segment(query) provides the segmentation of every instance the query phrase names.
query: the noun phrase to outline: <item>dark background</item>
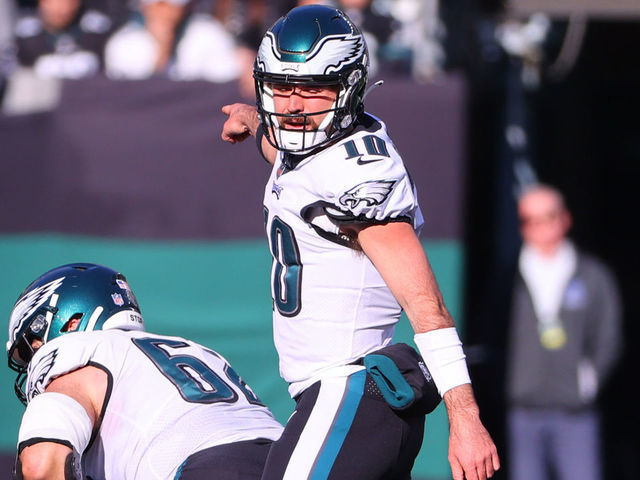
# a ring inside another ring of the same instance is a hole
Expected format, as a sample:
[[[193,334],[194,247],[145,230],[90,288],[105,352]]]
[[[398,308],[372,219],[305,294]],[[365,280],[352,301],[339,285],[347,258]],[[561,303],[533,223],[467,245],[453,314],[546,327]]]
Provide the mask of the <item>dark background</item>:
[[[504,318],[487,306],[506,292],[500,273],[519,247],[513,190],[514,182],[513,163],[523,158],[532,166],[539,180],[556,186],[563,191],[574,219],[571,235],[577,244],[606,261],[611,266],[619,281],[625,309],[625,351],[611,381],[605,386],[601,399],[603,415],[605,479],[640,479],[638,430],[640,426],[640,416],[634,400],[636,370],[640,362],[637,348],[640,281],[638,277],[637,229],[640,168],[640,64],[637,60],[640,49],[640,23],[634,18],[590,18],[577,60],[570,71],[561,78],[551,78],[544,69],[558,53],[560,41],[567,27],[567,19],[553,18],[552,29],[544,46],[540,85],[529,90],[518,81],[521,66],[519,59],[508,56],[500,47],[492,34],[503,13],[501,2],[462,1],[443,3],[443,18],[447,27],[447,69],[464,72],[469,83],[466,206],[465,234],[467,278],[465,293],[466,340],[476,392],[484,419],[497,442],[502,455],[503,468],[495,478],[506,478],[506,448],[504,436],[504,406],[502,396],[502,366],[496,361],[504,351]],[[529,143],[518,151],[504,142],[505,125],[513,122],[521,124],[528,133]]]

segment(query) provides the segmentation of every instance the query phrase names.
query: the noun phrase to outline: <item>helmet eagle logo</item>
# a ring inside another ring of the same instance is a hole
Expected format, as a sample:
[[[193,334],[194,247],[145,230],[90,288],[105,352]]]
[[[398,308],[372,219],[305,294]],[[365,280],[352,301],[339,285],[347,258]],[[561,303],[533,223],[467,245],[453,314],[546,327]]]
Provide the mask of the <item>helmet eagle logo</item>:
[[[326,65],[324,74],[329,74],[340,71],[343,66],[348,65],[355,62],[362,56],[364,48],[362,37],[350,35],[335,35],[326,37],[316,45],[312,52],[308,54],[306,62],[309,65],[310,71],[318,71],[323,64]],[[315,63],[319,65],[315,69]],[[318,54],[322,51],[322,55]]]
[[[10,324],[13,328],[12,337],[14,339],[22,326],[22,322],[31,316],[38,308],[44,304],[47,300],[63,283],[65,277],[61,277],[34,289],[25,294],[17,303],[13,310],[11,317]]]
[[[354,63],[364,54],[364,43],[361,36],[353,35],[338,34],[325,36],[318,42],[313,47],[309,52],[305,53],[304,61],[306,70],[310,73],[332,74],[340,71],[346,65]],[[266,36],[269,40],[271,53],[278,61],[282,61],[282,53],[277,47],[277,42],[273,32],[267,32]],[[258,54],[258,63],[260,70],[265,70],[265,65]],[[290,62],[286,62],[282,68],[291,69],[294,64]]]

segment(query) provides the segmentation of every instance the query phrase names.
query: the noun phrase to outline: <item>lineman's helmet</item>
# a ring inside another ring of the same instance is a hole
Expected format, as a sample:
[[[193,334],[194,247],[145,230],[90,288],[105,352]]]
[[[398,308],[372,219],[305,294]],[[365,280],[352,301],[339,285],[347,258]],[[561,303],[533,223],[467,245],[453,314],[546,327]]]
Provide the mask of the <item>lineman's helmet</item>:
[[[55,268],[42,275],[30,284],[19,297],[10,315],[9,328],[9,339],[6,345],[9,367],[19,373],[16,383],[16,392],[23,402],[22,386],[28,365],[34,354],[32,344],[37,338],[43,344],[57,337],[73,331],[103,330],[116,328],[128,330],[144,330],[144,322],[135,296],[123,275],[106,267],[88,263],[74,263]],[[70,331],[69,325],[72,320],[80,321],[76,327]]]

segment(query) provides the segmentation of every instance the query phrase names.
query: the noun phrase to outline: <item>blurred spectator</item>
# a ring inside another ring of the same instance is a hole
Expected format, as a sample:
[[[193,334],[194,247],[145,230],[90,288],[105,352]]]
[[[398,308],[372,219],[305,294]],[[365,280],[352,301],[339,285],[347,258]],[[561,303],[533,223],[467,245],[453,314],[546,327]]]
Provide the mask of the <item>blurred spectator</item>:
[[[0,49],[9,49],[13,43],[13,38],[12,33],[16,10],[16,6],[14,0],[0,0]]]
[[[440,71],[444,56],[440,40],[443,34],[438,12],[439,0],[373,0],[372,7],[379,15],[386,15],[394,19],[392,32],[387,42],[379,46],[378,57],[382,69],[412,76],[416,81],[427,81]]]
[[[240,19],[236,26],[232,27],[238,43],[236,51],[236,55],[240,64],[240,75],[238,81],[240,94],[247,100],[255,100],[255,89],[253,75],[253,66],[257,53],[258,48],[264,33],[277,19],[297,4],[295,0],[282,0],[278,2],[268,2],[264,0],[248,0],[240,1],[230,0],[234,5],[235,17]]]
[[[0,0],[0,103],[3,97],[7,77],[12,68],[12,55],[14,46],[12,33],[13,29],[13,24],[15,17],[15,7],[14,0]]]
[[[375,77],[379,69],[379,46],[387,44],[394,27],[394,22],[393,18],[372,8],[373,0],[341,0],[337,2],[336,7],[344,11],[347,15],[358,27],[362,32],[366,40],[370,57],[370,64],[369,73],[370,77]]]
[[[234,54],[236,45],[234,39],[221,22],[208,12],[195,11],[190,0],[141,0],[135,6],[130,20],[109,39],[105,53],[105,68],[108,76],[115,79],[142,79],[160,75],[177,80],[192,80],[201,79],[216,82],[226,82],[236,79],[240,72],[240,65]]]
[[[551,187],[540,185],[526,189],[517,204],[524,244],[520,251],[518,269],[511,297],[510,322],[507,350],[507,380],[509,463],[511,480],[542,479],[546,478],[592,480],[601,479],[599,412],[597,408],[598,396],[621,352],[621,307],[615,279],[607,267],[598,260],[579,250],[567,237],[571,222],[571,218],[560,193]]]
[[[95,6],[108,4],[93,0],[89,5],[88,0],[39,0],[29,7],[19,4],[18,16],[15,22],[11,61],[3,60],[0,67],[9,65],[9,69],[6,88],[2,101],[2,112],[8,114],[20,114],[51,109],[55,107],[59,101],[61,89],[61,81],[65,79],[79,79],[95,75],[102,70],[104,45],[114,26],[114,22],[106,10],[98,10]],[[4,59],[0,50],[0,61]]]
[[[39,0],[35,11],[26,12],[18,17],[15,26],[15,37],[17,60],[21,67],[32,68],[36,75],[49,78],[66,78],[77,79],[93,75],[101,70],[104,45],[113,27],[113,22],[106,13],[90,8],[81,0]]]

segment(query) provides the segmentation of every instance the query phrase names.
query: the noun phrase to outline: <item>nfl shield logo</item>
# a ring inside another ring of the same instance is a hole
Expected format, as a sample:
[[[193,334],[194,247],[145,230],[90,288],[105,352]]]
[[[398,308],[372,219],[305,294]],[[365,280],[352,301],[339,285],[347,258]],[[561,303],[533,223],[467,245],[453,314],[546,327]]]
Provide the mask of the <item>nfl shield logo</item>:
[[[124,301],[121,295],[117,293],[115,293],[111,295],[111,296],[114,303],[119,306],[123,306],[124,305]]]

